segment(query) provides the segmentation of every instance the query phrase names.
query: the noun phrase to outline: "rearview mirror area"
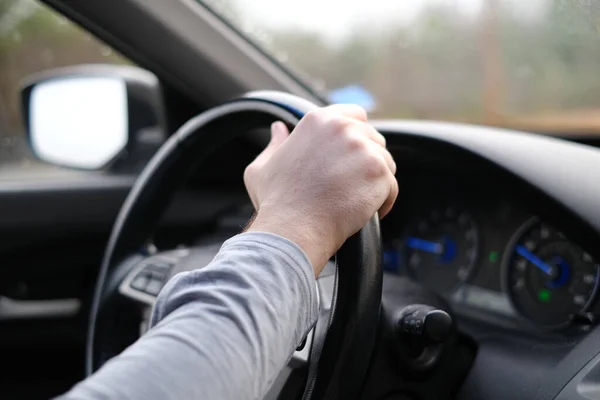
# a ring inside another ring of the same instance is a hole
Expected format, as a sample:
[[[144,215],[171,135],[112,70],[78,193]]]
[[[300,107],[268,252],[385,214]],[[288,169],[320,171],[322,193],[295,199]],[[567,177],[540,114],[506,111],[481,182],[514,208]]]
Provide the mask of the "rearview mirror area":
[[[35,156],[43,161],[64,167],[87,170],[109,169],[117,160],[134,156],[137,151],[148,152],[148,146],[158,148],[166,137],[161,93],[158,81],[153,74],[135,67],[106,65],[84,65],[47,71],[31,78],[22,91],[23,110],[29,143]]]

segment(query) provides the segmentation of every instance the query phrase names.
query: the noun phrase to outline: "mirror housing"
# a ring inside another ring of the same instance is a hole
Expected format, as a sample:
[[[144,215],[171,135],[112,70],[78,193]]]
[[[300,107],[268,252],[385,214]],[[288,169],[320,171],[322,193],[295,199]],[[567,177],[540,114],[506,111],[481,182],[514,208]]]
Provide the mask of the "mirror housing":
[[[159,148],[166,138],[166,123],[160,83],[152,73],[136,67],[120,65],[80,65],[50,70],[29,77],[21,90],[23,114],[28,142],[33,153],[40,160],[64,167],[86,170],[118,169],[118,164],[137,165],[144,161]]]

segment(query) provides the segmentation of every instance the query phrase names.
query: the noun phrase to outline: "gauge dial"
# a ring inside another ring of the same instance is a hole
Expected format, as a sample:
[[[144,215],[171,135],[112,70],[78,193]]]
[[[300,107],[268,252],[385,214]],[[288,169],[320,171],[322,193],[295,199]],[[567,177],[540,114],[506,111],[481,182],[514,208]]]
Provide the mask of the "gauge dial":
[[[432,210],[427,217],[418,220],[405,239],[406,264],[410,273],[415,279],[436,292],[446,294],[453,292],[461,283],[466,281],[472,276],[476,263],[478,252],[478,233],[475,222],[467,212],[459,212],[451,207]]]
[[[529,321],[539,327],[547,329],[559,329],[567,326],[573,316],[587,310],[594,298],[597,288],[599,265],[590,255],[568,240],[558,231],[534,218],[521,227],[511,242],[505,255],[505,285],[513,305],[518,312]]]

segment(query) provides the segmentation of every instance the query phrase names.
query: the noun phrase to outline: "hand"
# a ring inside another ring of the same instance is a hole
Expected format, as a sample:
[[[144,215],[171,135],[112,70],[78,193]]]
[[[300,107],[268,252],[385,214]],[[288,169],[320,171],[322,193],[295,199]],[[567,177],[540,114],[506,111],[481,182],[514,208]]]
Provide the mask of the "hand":
[[[359,231],[376,212],[383,217],[391,210],[398,193],[398,184],[395,177],[396,165],[387,149],[384,137],[368,124],[365,111],[361,107],[350,105],[333,105],[309,113],[298,123],[291,136],[285,124],[276,121],[271,128],[271,141],[264,150],[245,170],[244,179],[248,192],[257,212],[254,221],[247,231],[265,231],[281,235],[293,241],[306,252],[317,276],[331,257],[341,246],[348,237]]]

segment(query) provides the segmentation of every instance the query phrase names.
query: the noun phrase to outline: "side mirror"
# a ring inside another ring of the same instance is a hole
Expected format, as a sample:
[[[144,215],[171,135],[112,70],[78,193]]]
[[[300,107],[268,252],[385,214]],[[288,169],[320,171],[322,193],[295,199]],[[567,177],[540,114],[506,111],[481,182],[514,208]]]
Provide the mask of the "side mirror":
[[[22,90],[22,103],[28,140],[34,155],[41,160],[65,167],[89,170],[108,169],[120,159],[130,158],[140,151],[147,154],[149,146],[155,151],[166,138],[164,111],[160,86],[157,78],[149,72],[132,66],[95,65],[83,65],[51,70],[30,77]]]

